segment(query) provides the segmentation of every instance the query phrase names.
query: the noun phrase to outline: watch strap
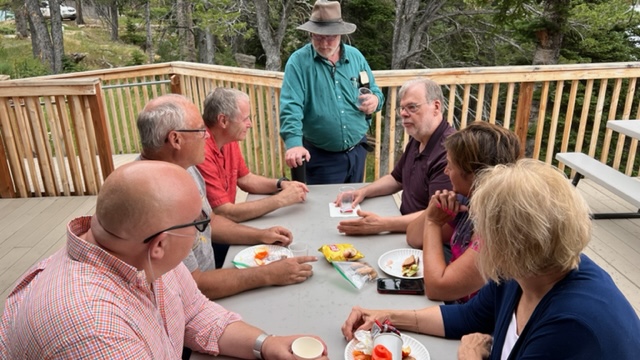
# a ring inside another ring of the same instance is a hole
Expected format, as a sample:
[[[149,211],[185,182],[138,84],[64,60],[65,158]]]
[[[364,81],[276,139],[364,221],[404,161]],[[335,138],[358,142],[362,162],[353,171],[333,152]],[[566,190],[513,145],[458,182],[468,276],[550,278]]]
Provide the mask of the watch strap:
[[[289,179],[285,177],[282,177],[277,180],[276,187],[278,191],[282,190],[282,182],[285,181],[289,181]]]
[[[262,354],[262,347],[264,342],[270,335],[265,333],[261,333],[256,339],[253,348],[253,353],[257,360],[258,359],[263,359]]]

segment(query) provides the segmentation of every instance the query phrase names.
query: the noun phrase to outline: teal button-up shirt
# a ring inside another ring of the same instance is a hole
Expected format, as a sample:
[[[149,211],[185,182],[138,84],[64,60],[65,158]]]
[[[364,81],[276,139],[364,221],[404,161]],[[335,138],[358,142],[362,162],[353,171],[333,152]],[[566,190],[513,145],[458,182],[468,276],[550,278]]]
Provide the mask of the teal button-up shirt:
[[[370,127],[364,113],[357,108],[358,89],[361,85],[359,75],[361,71],[366,71],[370,82],[370,89],[378,98],[379,102],[376,111],[380,111],[384,102],[384,96],[376,84],[370,68],[360,51],[349,45],[341,44],[341,57],[335,65],[319,55],[310,43],[292,54],[286,65],[280,99],[280,134],[284,141],[287,149],[302,145],[302,138],[320,149],[335,152],[343,151],[359,143]]]

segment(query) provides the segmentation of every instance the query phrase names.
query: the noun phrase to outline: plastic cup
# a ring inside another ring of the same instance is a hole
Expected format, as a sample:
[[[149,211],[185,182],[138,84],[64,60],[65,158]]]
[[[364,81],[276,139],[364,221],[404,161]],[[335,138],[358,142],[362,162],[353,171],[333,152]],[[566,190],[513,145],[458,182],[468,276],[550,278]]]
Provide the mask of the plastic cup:
[[[358,107],[362,106],[362,104],[364,100],[364,95],[372,94],[372,91],[368,88],[364,87],[360,87],[358,90]]]
[[[354,193],[355,189],[350,186],[342,186],[339,190],[341,205],[339,210],[343,213],[353,212],[353,208],[352,203],[354,199]]]
[[[296,359],[301,360],[309,360],[316,359],[322,356],[324,349],[324,345],[317,339],[312,337],[304,336],[296,339],[292,344],[291,348],[294,355]]]
[[[403,341],[400,336],[394,333],[379,333],[373,340],[373,346],[381,345],[385,347],[392,355],[392,360],[402,360],[402,351]]]
[[[307,256],[309,247],[306,243],[296,242],[297,243],[292,243],[288,246],[289,250],[293,253],[294,257],[303,256]]]

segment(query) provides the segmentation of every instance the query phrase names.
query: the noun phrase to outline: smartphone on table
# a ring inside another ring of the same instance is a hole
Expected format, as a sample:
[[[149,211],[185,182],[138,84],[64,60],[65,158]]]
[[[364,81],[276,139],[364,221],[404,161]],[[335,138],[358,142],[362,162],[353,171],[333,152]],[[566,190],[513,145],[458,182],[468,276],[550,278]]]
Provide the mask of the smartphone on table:
[[[422,279],[405,279],[383,278],[379,278],[377,281],[377,289],[378,293],[385,294],[401,294],[424,295],[425,290],[424,283]]]

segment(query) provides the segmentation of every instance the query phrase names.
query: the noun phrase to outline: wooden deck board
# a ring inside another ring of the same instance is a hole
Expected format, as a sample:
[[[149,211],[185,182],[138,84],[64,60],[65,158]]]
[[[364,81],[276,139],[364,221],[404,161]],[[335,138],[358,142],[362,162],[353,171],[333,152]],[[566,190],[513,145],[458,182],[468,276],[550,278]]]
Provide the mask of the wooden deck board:
[[[68,221],[77,216],[92,214],[95,210],[95,196],[80,197],[12,199],[0,199],[0,255],[0,297],[0,311],[4,309],[4,302],[19,277],[30,267],[64,246],[66,241],[65,232]],[[592,240],[584,252],[610,274],[618,286],[628,299],[638,314],[640,314],[640,240],[640,219],[624,219],[620,220],[594,220]],[[594,211],[637,211],[632,206],[588,180],[582,180],[577,187]],[[118,166],[133,160],[134,156],[130,156],[122,161],[118,161]]]

